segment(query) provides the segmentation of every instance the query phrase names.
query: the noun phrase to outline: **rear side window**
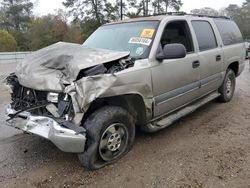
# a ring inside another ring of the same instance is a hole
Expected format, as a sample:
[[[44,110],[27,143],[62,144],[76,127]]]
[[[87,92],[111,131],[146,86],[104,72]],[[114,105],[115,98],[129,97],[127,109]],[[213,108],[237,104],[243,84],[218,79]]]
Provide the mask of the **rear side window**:
[[[218,19],[214,19],[214,21],[219,31],[222,38],[222,40],[225,46],[234,44],[241,43],[243,42],[243,38],[241,33],[238,27],[235,22],[231,21],[232,20]]]
[[[217,43],[213,29],[209,22],[205,21],[192,21],[192,25],[196,34],[200,51],[203,51],[213,49],[217,47]]]

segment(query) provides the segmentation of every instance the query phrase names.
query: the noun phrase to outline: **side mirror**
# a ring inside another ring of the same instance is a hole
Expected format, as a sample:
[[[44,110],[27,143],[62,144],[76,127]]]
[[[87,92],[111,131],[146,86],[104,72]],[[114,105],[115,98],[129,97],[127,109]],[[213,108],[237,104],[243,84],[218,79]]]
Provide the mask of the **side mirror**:
[[[163,50],[156,55],[157,60],[172,59],[177,59],[184,58],[186,55],[187,54],[185,46],[181,44],[168,44],[164,46]]]

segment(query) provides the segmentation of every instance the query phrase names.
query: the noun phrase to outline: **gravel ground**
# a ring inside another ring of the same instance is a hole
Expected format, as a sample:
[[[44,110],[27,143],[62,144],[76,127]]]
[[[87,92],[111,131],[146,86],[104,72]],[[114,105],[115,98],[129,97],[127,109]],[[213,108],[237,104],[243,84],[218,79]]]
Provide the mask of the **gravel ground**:
[[[4,120],[4,113],[0,113],[1,128],[0,135],[0,187],[70,187],[106,187],[110,188],[115,187],[152,187],[156,188],[161,187],[205,187],[250,188],[250,72],[248,64],[245,71],[237,80],[237,87],[234,99],[229,103],[225,104],[221,104],[215,101],[208,104],[197,111],[162,131],[154,134],[148,134],[137,131],[135,145],[131,152],[122,159],[112,165],[96,171],[88,171],[79,165],[76,155],[64,153],[60,151],[48,141],[35,136],[27,135],[6,126]],[[4,107],[9,101],[8,93],[1,84],[0,89],[0,109],[4,111]],[[14,69],[14,64],[4,65],[0,63],[0,71],[5,73],[10,72]]]

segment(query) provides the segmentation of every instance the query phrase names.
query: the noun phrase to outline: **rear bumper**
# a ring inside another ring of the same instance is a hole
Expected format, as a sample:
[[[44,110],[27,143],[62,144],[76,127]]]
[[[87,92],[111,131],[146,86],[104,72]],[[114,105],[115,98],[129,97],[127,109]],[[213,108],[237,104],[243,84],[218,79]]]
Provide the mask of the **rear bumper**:
[[[59,149],[65,152],[75,153],[79,153],[84,152],[86,140],[86,133],[78,133],[75,131],[71,129],[65,127],[59,124],[58,122],[51,118],[43,116],[34,116],[32,115],[28,112],[23,112],[18,115],[18,117],[11,120],[7,123],[9,126],[14,127],[28,133],[34,134],[47,139],[54,143]],[[15,109],[14,111],[9,105],[6,109],[6,113],[8,116],[16,113]]]

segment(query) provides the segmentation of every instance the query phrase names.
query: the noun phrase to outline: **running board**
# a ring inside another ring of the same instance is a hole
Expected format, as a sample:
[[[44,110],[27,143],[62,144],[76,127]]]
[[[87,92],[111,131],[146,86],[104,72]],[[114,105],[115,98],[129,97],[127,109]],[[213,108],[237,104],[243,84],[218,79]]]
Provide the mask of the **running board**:
[[[172,114],[164,117],[157,121],[155,121],[147,125],[144,130],[148,132],[155,132],[160,130],[169,126],[175,122],[182,117],[183,117],[193,112],[202,106],[211,101],[215,99],[221,95],[217,92],[214,92],[210,94],[187,106]]]

